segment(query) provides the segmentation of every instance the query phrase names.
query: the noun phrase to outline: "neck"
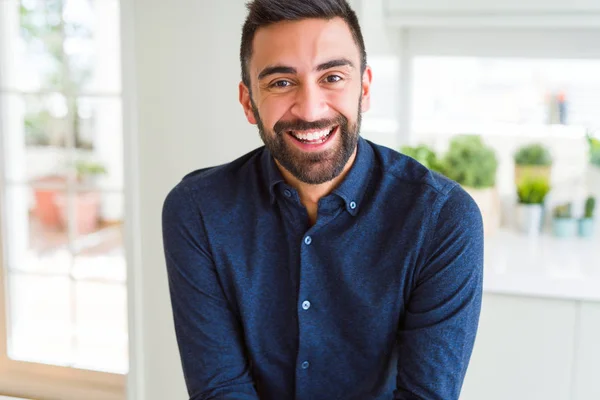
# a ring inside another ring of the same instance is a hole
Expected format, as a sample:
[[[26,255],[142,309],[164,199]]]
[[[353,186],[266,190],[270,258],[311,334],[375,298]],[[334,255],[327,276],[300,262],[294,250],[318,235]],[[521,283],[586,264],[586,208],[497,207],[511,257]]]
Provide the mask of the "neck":
[[[281,172],[283,177],[288,184],[297,189],[302,203],[307,209],[310,219],[313,224],[316,220],[316,214],[318,201],[329,194],[343,181],[353,164],[358,150],[356,148],[345,165],[341,173],[335,178],[330,181],[320,184],[308,184],[299,180],[287,170],[276,160],[276,164]]]

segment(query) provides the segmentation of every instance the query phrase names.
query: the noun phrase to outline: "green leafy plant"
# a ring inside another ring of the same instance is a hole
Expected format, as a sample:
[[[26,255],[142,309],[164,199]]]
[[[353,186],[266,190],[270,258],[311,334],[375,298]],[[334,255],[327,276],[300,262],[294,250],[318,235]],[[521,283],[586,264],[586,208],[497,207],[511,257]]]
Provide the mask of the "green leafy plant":
[[[572,218],[571,205],[571,203],[566,203],[555,206],[553,212],[554,218],[559,219],[567,219]]]
[[[514,156],[514,160],[516,165],[525,166],[550,166],[552,163],[552,159],[551,155],[549,151],[546,147],[541,144],[529,144],[518,149]]]
[[[591,196],[586,199],[584,213],[584,218],[589,219],[593,218],[596,203],[596,199]]]
[[[461,135],[451,139],[448,151],[442,159],[444,173],[447,177],[455,181],[464,186],[478,189],[487,188],[495,186],[498,163],[495,152],[489,147],[484,144],[480,136],[476,135]]]
[[[551,188],[548,179],[541,177],[525,177],[517,186],[517,193],[520,204],[542,204],[544,201]]]
[[[590,163],[599,167],[600,167],[600,139],[592,137],[590,133],[588,133],[587,136],[588,141],[589,145],[590,157]]]
[[[105,174],[107,173],[107,171],[103,164],[96,162],[79,160],[75,163],[75,167],[77,172],[77,177],[80,179],[84,179],[88,177],[92,177]]]
[[[428,146],[423,144],[421,144],[413,147],[411,146],[404,146],[401,148],[401,152],[406,155],[416,160],[422,164],[429,169],[439,172],[443,171],[442,165],[435,151]]]

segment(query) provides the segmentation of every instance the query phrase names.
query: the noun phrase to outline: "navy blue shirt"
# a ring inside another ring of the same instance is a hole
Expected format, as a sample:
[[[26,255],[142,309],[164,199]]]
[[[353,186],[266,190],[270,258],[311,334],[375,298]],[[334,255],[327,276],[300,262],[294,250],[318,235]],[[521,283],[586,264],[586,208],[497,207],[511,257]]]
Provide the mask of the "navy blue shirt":
[[[481,214],[471,197],[457,183],[429,170],[411,158],[360,138],[355,162],[340,186],[319,201],[316,224],[312,226],[296,190],[285,182],[268,150],[263,146],[226,165],[198,170],[187,175],[166,197],[162,217],[164,246],[174,321],[186,384],[191,399],[282,400],[322,400],[458,399],[474,343],[481,306],[483,267],[483,234]]]

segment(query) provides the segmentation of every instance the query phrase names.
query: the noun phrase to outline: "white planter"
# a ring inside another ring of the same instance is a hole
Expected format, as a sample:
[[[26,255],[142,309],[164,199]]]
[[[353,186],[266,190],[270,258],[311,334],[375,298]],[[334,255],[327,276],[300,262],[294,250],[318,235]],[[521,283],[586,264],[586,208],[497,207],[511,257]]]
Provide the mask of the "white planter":
[[[516,204],[516,221],[518,230],[522,233],[532,236],[539,235],[541,231],[543,219],[543,206],[540,204]]]
[[[484,234],[487,236],[493,235],[498,229],[500,225],[500,215],[501,208],[500,199],[496,188],[477,189],[466,187],[464,188],[474,200],[480,209],[482,216],[484,228]]]

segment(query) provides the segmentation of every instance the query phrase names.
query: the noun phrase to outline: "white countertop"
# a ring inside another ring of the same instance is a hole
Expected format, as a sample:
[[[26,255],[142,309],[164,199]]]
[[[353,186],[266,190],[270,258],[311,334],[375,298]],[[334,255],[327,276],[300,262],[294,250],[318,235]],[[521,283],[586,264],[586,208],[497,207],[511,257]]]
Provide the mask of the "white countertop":
[[[600,302],[600,235],[590,238],[557,238],[548,233],[544,233],[537,237],[529,237],[514,231],[500,230],[485,240],[484,293],[496,293]]]

